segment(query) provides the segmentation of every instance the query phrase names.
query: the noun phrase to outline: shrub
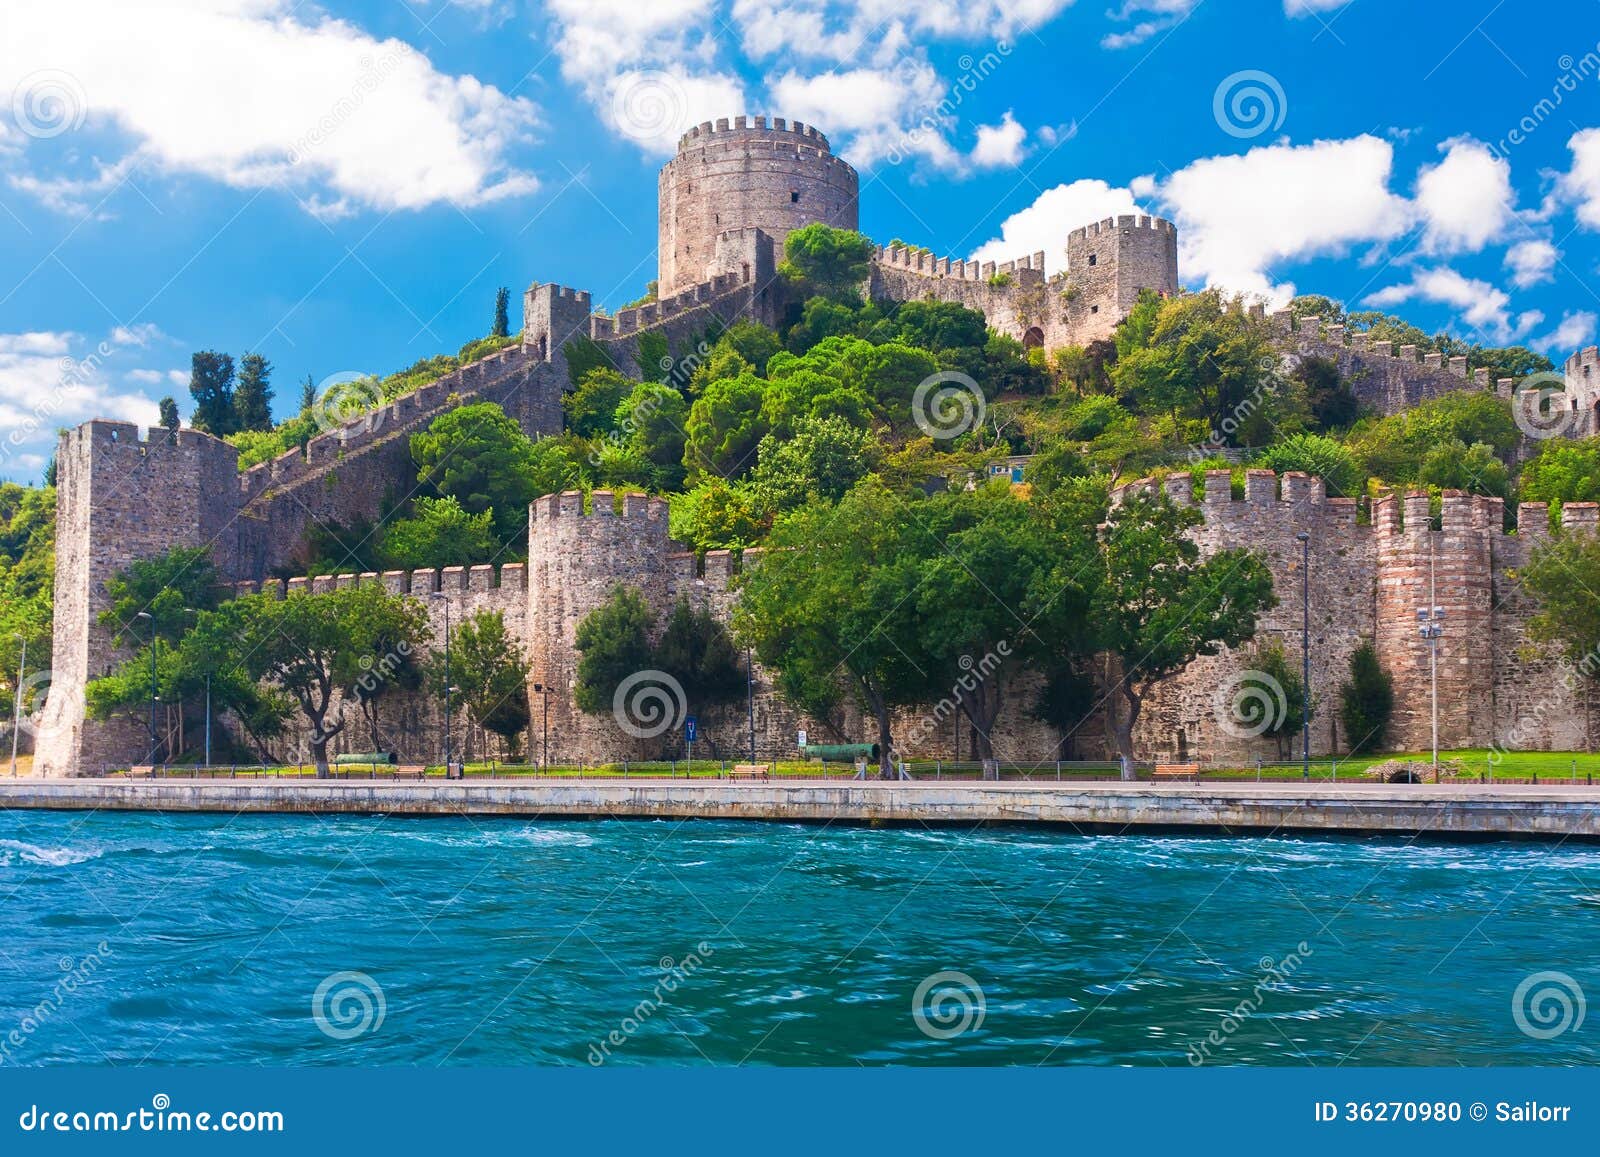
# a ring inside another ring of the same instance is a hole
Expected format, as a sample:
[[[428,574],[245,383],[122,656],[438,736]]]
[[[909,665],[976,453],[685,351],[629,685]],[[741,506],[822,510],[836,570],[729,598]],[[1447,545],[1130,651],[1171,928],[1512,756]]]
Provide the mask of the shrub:
[[[1381,668],[1375,646],[1369,641],[1363,641],[1350,656],[1350,678],[1340,686],[1340,716],[1351,755],[1381,749],[1389,726],[1393,708],[1393,689],[1391,677]]]

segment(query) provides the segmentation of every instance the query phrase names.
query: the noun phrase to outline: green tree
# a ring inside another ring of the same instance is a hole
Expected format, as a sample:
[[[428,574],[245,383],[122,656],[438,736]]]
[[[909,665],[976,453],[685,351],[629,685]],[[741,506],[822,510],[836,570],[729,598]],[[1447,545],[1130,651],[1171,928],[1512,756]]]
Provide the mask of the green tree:
[[[575,637],[575,647],[581,653],[573,690],[574,700],[580,710],[593,715],[614,712],[614,701],[619,687],[628,676],[654,669],[654,658],[649,636],[654,626],[654,616],[640,593],[634,588],[618,584],[606,602],[589,613],[579,625]]]
[[[1140,492],[1113,506],[1097,539],[1098,565],[1088,618],[1099,634],[1093,649],[1103,655],[1109,725],[1122,760],[1124,779],[1133,776],[1133,732],[1146,698],[1155,687],[1186,669],[1195,658],[1237,646],[1253,637],[1260,614],[1276,605],[1271,572],[1255,553],[1238,547],[1220,551],[1201,561],[1198,548],[1187,533],[1204,519],[1195,507],[1175,505],[1164,496]],[[1061,576],[1063,583],[1072,581],[1071,572]]]
[[[382,587],[370,583],[353,589],[349,596],[352,607],[346,619],[351,633],[344,659],[335,666],[341,675],[344,698],[357,706],[367,726],[368,740],[373,751],[389,750],[383,734],[380,709],[395,693],[418,690],[423,684],[425,668],[420,652],[428,637],[428,618],[420,600],[393,597]]]
[[[316,385],[312,377],[309,373],[301,383],[300,410],[302,414],[315,408],[318,399]]]
[[[1344,430],[1351,426],[1360,415],[1360,403],[1350,386],[1341,373],[1335,360],[1317,356],[1307,356],[1301,360],[1291,373],[1304,395],[1315,427],[1321,431]]]
[[[1345,309],[1341,303],[1331,298],[1321,295],[1301,295],[1293,299],[1288,307],[1295,318],[1316,317],[1329,324],[1342,324],[1345,319]]]
[[[1600,501],[1600,437],[1577,440],[1558,438],[1541,442],[1538,454],[1523,465],[1520,477],[1520,496],[1523,501],[1544,502],[1555,504]]]
[[[273,393],[270,384],[271,365],[261,354],[249,353],[240,358],[237,386],[234,395],[235,424],[232,431],[269,431],[273,428],[270,409]]]
[[[751,486],[740,483],[730,483],[720,477],[708,477],[685,493],[670,495],[669,531],[672,538],[699,552],[716,549],[737,549],[760,542],[768,531],[769,515]]]
[[[453,631],[449,678],[471,717],[480,727],[501,737],[513,762],[521,757],[521,739],[531,720],[528,686],[529,664],[515,640],[507,633],[502,612],[479,610]],[[434,663],[436,692],[442,693],[444,673],[442,663]]]
[[[427,613],[418,600],[388,594],[382,587],[370,584],[313,595],[296,593],[280,600],[268,594],[244,596],[200,616],[190,641],[197,655],[214,669],[235,667],[254,683],[268,682],[295,703],[309,727],[308,740],[319,778],[328,775],[328,744],[346,728],[346,719],[331,717],[339,693],[355,685],[362,672],[383,663],[387,655],[373,652],[376,643],[419,649],[428,637]]]
[[[681,487],[684,477],[683,459],[687,436],[685,432],[689,406],[679,391],[668,385],[645,382],[637,385],[617,407],[614,424],[616,429],[624,434],[628,446],[651,468],[651,476],[647,481],[658,490],[675,490]]]
[[[807,293],[835,298],[858,299],[860,286],[866,280],[876,248],[871,240],[859,232],[838,229],[816,222],[789,233],[785,240],[785,255],[779,271],[785,279],[803,288]]]
[[[1430,449],[1423,458],[1417,471],[1417,482],[1424,486],[1440,489],[1456,489],[1478,494],[1501,497],[1509,497],[1510,484],[1508,467],[1494,453],[1492,447],[1480,442],[1469,446],[1457,438]]]
[[[578,384],[577,389],[563,397],[562,402],[568,429],[581,437],[591,438],[615,431],[619,407],[634,388],[635,383],[614,369],[598,368],[586,374]]]
[[[229,354],[208,350],[195,352],[192,357],[190,392],[195,403],[190,424],[195,428],[223,438],[237,429],[234,405],[234,362]]]
[[[766,667],[777,672],[780,691],[801,710],[837,729],[836,711],[847,695],[876,722],[884,777],[894,775],[893,712],[922,702],[937,686],[936,665],[927,652],[929,638],[918,613],[916,596],[929,539],[915,528],[919,499],[896,496],[871,476],[845,495],[836,508],[809,506],[779,519],[769,540],[771,548],[740,576],[734,628]]]
[[[780,440],[770,434],[760,442],[757,465],[750,477],[759,505],[767,511],[784,512],[814,500],[836,502],[870,470],[872,442],[867,432],[838,417],[801,419],[789,438]]]
[[[756,450],[768,427],[762,415],[764,383],[751,372],[734,378],[717,380],[708,384],[690,408],[686,424],[686,441],[683,462],[692,480],[716,474],[730,479],[742,476],[755,464]]]
[[[692,709],[728,702],[744,695],[747,680],[739,655],[726,628],[706,610],[692,608],[686,599],[680,596],[654,650],[652,666],[670,675],[684,690],[687,702]]]
[[[534,451],[532,442],[498,404],[482,401],[448,410],[432,421],[426,430],[410,436],[411,455],[418,467],[418,480],[442,496],[455,498],[464,511],[475,515],[490,511],[499,541],[513,545],[526,541],[528,506],[535,495],[533,480]]]
[[[117,646],[140,646],[154,636],[175,644],[194,623],[194,613],[216,607],[221,580],[208,547],[177,547],[153,557],[136,560],[105,582],[110,604],[99,615],[99,623],[111,629]],[[142,612],[150,616],[149,622],[137,618]]]
[[[1301,661],[1289,659],[1281,640],[1274,638],[1259,642],[1247,657],[1248,673],[1258,673],[1263,679],[1247,681],[1239,687],[1245,693],[1253,687],[1263,693],[1258,700],[1249,700],[1251,715],[1234,721],[1250,728],[1264,725],[1261,735],[1274,741],[1279,759],[1292,755],[1296,738],[1300,736],[1305,722],[1305,690]],[[1258,708],[1263,712],[1259,717],[1252,713]]]
[[[158,404],[160,425],[170,431],[176,431],[180,428],[181,422],[177,405],[171,396],[161,398]]]
[[[899,338],[908,344],[925,350],[937,352],[962,347],[983,348],[989,336],[985,317],[981,312],[953,303],[934,300],[914,300],[903,303],[893,316]]]
[[[1363,641],[1352,653],[1349,663],[1349,678],[1340,686],[1340,716],[1350,754],[1382,750],[1393,709],[1393,690],[1391,677],[1381,668],[1375,646],[1369,641]]]
[[[1352,497],[1360,493],[1363,481],[1362,471],[1353,454],[1341,443],[1324,435],[1303,433],[1290,436],[1268,447],[1257,456],[1257,465],[1281,473],[1296,471],[1305,472],[1323,479],[1328,496]]]
[[[491,337],[502,338],[509,336],[509,288],[500,286],[496,291]]]
[[[567,361],[569,378],[573,386],[578,386],[591,373],[600,369],[616,370],[616,366],[604,347],[587,336],[581,334],[565,342],[562,352]]]
[[[379,538],[379,551],[385,569],[414,570],[458,565],[467,566],[493,562],[501,552],[501,542],[495,532],[492,513],[487,510],[475,515],[465,511],[454,496],[436,499],[424,497],[417,500],[412,515],[392,519],[383,526]]]

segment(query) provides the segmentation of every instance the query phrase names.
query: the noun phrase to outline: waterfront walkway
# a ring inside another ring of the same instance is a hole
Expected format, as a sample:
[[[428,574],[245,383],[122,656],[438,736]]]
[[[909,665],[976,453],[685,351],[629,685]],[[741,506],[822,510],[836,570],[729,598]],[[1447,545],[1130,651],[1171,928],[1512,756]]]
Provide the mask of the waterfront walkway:
[[[793,822],[954,825],[1019,822],[1090,832],[1183,830],[1219,833],[1314,832],[1409,834],[1462,838],[1504,836],[1600,840],[1600,789],[1579,784],[1163,783],[894,782],[784,779],[780,781],[564,779],[437,780],[183,779],[78,778],[0,780],[0,808],[503,816],[546,818],[742,819]]]

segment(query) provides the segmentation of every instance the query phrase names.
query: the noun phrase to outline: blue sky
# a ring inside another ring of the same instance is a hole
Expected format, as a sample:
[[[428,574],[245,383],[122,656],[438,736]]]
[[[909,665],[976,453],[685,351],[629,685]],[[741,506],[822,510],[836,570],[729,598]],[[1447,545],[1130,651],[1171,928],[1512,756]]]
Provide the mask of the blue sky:
[[[773,0],[480,0],[297,4],[287,0],[208,0],[130,5],[109,0],[10,0],[0,12],[0,478],[37,478],[58,428],[96,415],[153,421],[155,399],[172,392],[185,410],[191,350],[262,351],[274,365],[282,417],[306,376],[389,371],[485,333],[495,286],[552,280],[591,290],[608,307],[637,296],[655,272],[655,175],[682,126],[746,111],[815,122],[862,171],[862,228],[881,242],[897,236],[954,256],[1059,253],[1070,228],[1135,206],[1179,221],[1182,279],[1282,301],[1292,292],[1322,292],[1483,342],[1532,344],[1557,358],[1595,339],[1600,261],[1600,2],[1564,0],[1532,6],[1483,0],[1135,0],[1109,9],[1090,0],[777,1]]]

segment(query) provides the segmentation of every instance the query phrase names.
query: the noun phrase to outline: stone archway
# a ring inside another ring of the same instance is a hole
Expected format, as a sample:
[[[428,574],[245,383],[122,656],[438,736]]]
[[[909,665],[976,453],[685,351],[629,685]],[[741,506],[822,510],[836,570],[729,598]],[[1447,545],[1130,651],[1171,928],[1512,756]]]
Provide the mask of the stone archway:
[[[1022,338],[1022,343],[1025,349],[1034,349],[1043,347],[1044,341],[1044,336],[1041,329],[1036,325],[1026,330]]]

